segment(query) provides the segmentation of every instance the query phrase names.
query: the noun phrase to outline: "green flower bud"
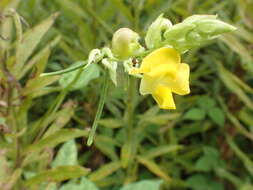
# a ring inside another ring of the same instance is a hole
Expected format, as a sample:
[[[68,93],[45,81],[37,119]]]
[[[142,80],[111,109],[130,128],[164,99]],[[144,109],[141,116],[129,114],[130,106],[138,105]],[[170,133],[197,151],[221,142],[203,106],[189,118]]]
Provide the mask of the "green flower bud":
[[[195,23],[202,20],[211,19],[217,19],[217,15],[193,15],[189,17],[188,18],[184,19],[183,23],[188,23],[190,24]]]
[[[161,45],[163,33],[164,32],[169,29],[172,25],[171,21],[169,19],[163,18],[163,15],[160,15],[150,26],[148,29],[145,39],[145,42],[148,48],[151,49],[160,47]]]
[[[224,33],[229,32],[236,30],[237,29],[233,26],[219,20],[218,20],[216,15],[194,15],[187,18],[181,23],[174,25],[170,28],[164,33],[165,40],[167,45],[170,45],[174,47],[178,51],[182,53],[192,48],[198,47],[216,38],[220,35]]]
[[[164,35],[165,39],[168,41],[182,41],[180,42],[184,41],[185,37],[188,33],[194,29],[195,25],[187,23],[178,23],[180,24],[176,24],[165,32]]]
[[[120,59],[126,59],[132,56],[134,56],[143,51],[145,49],[138,43],[139,37],[139,35],[135,32],[130,29],[126,28],[121,28],[115,32],[112,39],[112,51],[115,56]]]
[[[235,30],[237,29],[233,26],[223,22],[219,20],[213,19],[208,19],[200,21],[197,24],[197,32],[198,30],[200,34],[201,33],[208,35],[212,35],[213,36],[228,32],[230,32]]]
[[[217,19],[217,15],[193,15],[184,20],[183,23],[194,24],[196,28],[196,31],[203,35],[211,35],[213,36],[228,32],[230,32],[235,30],[237,29],[233,26],[221,21]]]

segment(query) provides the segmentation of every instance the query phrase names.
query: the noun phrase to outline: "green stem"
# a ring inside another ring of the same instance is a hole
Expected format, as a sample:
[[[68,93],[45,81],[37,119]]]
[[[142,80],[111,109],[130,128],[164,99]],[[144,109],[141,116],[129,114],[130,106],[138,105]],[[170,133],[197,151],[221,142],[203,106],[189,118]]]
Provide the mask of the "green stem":
[[[77,65],[69,68],[54,72],[47,73],[43,73],[40,75],[41,77],[48,76],[60,75],[66,73],[71,72],[78,69],[83,67],[84,70],[86,68],[90,65],[86,63],[88,62],[86,61],[81,61],[80,64]]]
[[[103,86],[100,99],[99,102],[98,108],[96,114],[91,130],[88,138],[87,145],[90,146],[93,142],[93,141],[98,124],[98,122],[101,117],[102,111],[105,103],[107,92],[107,91],[109,84],[109,78],[107,74],[106,73]]]
[[[142,1],[144,0],[139,0],[141,1],[135,1],[133,2],[134,10],[135,10],[134,13],[134,27],[136,31],[139,31],[139,28],[140,14],[143,7],[144,2]]]
[[[126,102],[127,106],[125,114],[125,122],[126,124],[128,137],[130,138],[132,137],[133,129],[133,121],[135,101],[136,85],[136,79],[134,77],[130,77],[129,85],[128,90],[127,98]]]
[[[237,188],[239,188],[243,185],[243,181],[241,181],[241,179],[237,177],[225,169],[223,168],[219,168],[215,169],[216,174],[219,176],[219,177],[227,179],[229,181],[234,184]]]
[[[127,158],[123,158],[125,164],[127,175],[128,177],[129,175],[129,180],[133,175],[132,170],[133,164],[133,160],[135,156],[136,152],[136,138],[134,126],[134,116],[136,100],[136,87],[137,81],[134,77],[130,77],[129,83],[127,96],[126,101],[126,110],[124,116],[124,121],[126,129],[127,134],[127,138],[125,141],[126,144],[131,144],[129,145],[128,145],[130,149],[127,154],[130,156],[126,159]]]

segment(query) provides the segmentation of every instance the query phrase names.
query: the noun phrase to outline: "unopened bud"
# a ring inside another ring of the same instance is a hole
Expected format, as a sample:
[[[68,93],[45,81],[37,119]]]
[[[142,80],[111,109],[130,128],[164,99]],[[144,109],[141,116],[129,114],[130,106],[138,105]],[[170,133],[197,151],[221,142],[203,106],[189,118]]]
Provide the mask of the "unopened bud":
[[[172,24],[170,20],[163,17],[163,15],[160,15],[150,26],[148,29],[145,39],[145,42],[148,48],[150,49],[157,48],[161,46],[161,44],[163,37],[163,33],[171,27],[172,27]]]
[[[139,52],[143,50],[143,47],[138,43],[139,37],[139,35],[135,32],[128,28],[121,28],[115,32],[113,36],[112,43],[112,51],[115,56],[121,59],[126,59],[137,54]]]

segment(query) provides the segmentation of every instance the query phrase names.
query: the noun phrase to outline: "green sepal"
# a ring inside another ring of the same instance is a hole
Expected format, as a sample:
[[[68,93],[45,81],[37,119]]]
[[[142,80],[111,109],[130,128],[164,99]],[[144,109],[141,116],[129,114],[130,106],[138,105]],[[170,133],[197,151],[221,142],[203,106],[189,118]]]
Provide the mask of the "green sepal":
[[[103,56],[104,56],[103,52],[99,49],[94,49],[90,51],[88,59],[88,65],[92,63],[96,63],[102,60]]]
[[[113,82],[116,87],[117,85],[117,62],[115,61],[111,61],[113,60],[107,59],[106,58],[102,60],[102,64],[109,70],[109,73],[111,81]]]

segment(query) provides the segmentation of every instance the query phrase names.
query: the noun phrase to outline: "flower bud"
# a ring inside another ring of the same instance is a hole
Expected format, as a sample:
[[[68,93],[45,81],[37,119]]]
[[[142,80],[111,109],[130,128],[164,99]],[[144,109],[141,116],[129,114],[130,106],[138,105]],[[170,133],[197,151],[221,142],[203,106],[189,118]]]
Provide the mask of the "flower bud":
[[[231,25],[226,23],[219,20],[213,19],[207,19],[205,20],[199,21],[197,24],[197,32],[198,30],[200,34],[201,33],[208,35],[212,35],[213,36],[228,32],[230,32],[236,30],[236,28],[235,27]]]
[[[139,35],[135,32],[128,28],[121,28],[115,32],[112,39],[112,51],[114,55],[118,58],[122,59],[126,59],[139,53],[142,51],[143,51],[143,47],[138,43],[139,37]]]
[[[160,15],[150,26],[148,29],[145,39],[145,42],[148,48],[151,49],[160,47],[161,45],[163,33],[171,27],[172,27],[172,24],[170,20],[163,17],[163,15]]]
[[[182,53],[183,53],[192,48],[195,48],[200,46],[220,36],[221,34],[229,32],[236,30],[237,29],[233,26],[217,19],[217,15],[194,15],[187,18],[181,23],[174,25],[167,30],[164,34],[164,37],[167,44],[170,45],[178,51]]]

